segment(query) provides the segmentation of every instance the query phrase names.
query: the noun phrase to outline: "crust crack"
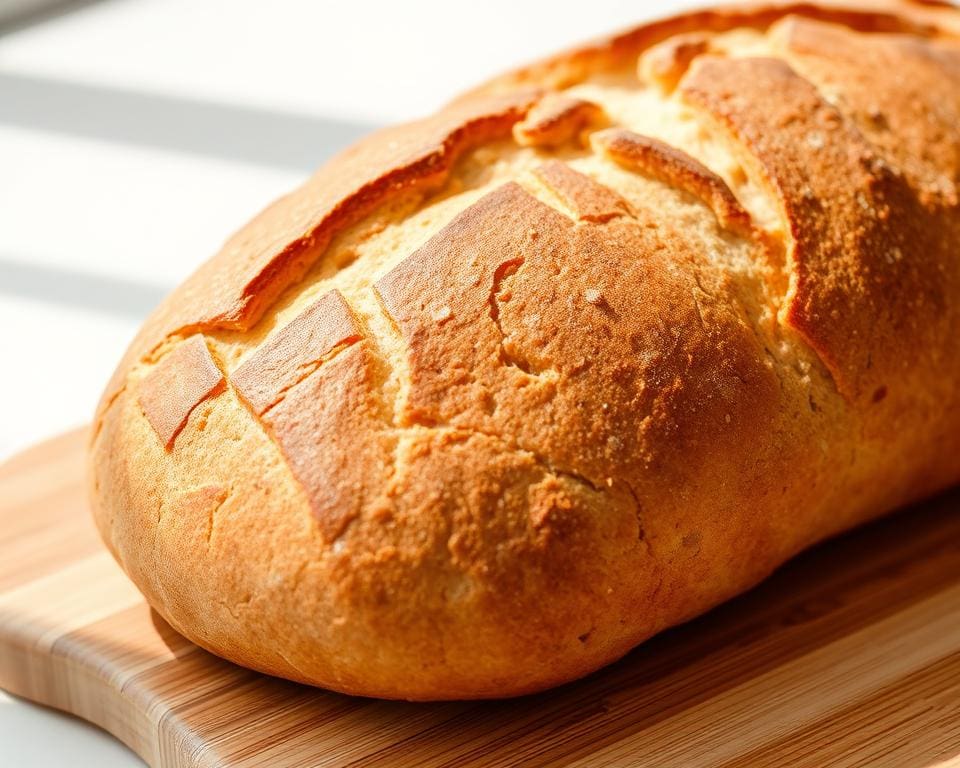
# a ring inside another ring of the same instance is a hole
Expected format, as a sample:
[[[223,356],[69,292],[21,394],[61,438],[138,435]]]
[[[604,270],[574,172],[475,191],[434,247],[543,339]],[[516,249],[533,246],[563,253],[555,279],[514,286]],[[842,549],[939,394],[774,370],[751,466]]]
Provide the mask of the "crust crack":
[[[208,547],[210,546],[215,526],[217,514],[233,493],[233,489],[231,485],[227,490],[217,501],[217,503],[209,508],[208,513],[208,521],[205,540]]]
[[[646,535],[646,530],[643,519],[643,506],[632,484],[624,480],[624,485],[634,504],[634,513],[638,527],[637,540],[643,544],[649,554],[652,554],[650,543]]]
[[[321,357],[316,360],[301,364],[297,369],[297,378],[277,391],[276,397],[259,412],[258,416],[262,417],[267,415],[284,400],[290,391],[320,369],[324,365],[332,360],[345,350],[362,339],[359,334],[346,339]],[[246,401],[243,397],[239,399]]]
[[[451,433],[464,436],[477,435],[498,441],[512,451],[522,453],[530,458],[548,474],[558,478],[566,478],[583,486],[596,493],[607,494],[607,488],[599,485],[593,481],[586,475],[572,468],[559,468],[543,454],[519,442],[500,433],[487,430],[471,425],[457,425],[446,423],[434,423],[414,417],[411,426],[419,430],[427,430],[433,432]]]

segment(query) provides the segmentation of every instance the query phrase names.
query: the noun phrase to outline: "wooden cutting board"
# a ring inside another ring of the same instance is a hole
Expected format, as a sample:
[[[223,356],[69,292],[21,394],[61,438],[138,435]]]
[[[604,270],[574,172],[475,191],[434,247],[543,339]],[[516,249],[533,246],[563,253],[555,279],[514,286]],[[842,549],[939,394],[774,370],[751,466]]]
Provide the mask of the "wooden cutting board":
[[[87,511],[83,478],[84,434],[76,431],[36,447],[0,467],[0,685],[8,691],[81,716],[115,734],[153,766],[481,766],[891,766],[913,768],[960,766],[960,495],[957,491],[820,547],[791,563],[755,591],[692,623],[659,636],[603,672],[554,691],[511,701],[420,705],[351,698],[267,677],[224,662],[183,640],[150,610],[101,545]]]

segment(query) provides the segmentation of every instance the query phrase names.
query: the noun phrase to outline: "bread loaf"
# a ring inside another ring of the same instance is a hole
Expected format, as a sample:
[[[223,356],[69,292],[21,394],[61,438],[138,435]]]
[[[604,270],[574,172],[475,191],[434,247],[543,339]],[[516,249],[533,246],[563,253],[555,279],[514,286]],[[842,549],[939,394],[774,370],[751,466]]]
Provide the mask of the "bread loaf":
[[[116,559],[171,626],[204,648],[253,669],[349,693],[420,700],[513,696],[589,674],[653,635],[744,591],[804,547],[960,481],[960,12],[934,3],[767,4],[693,13],[645,26],[496,79],[420,122],[380,131],[346,151],[252,221],[155,310],[120,365],[99,406],[91,448],[91,492],[97,523]]]

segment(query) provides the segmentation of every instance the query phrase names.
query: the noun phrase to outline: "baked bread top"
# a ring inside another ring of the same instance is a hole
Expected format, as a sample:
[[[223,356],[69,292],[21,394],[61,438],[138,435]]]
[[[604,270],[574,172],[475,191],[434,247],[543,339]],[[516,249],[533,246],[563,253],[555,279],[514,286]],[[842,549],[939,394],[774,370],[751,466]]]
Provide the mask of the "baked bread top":
[[[931,3],[767,4],[692,13],[643,27],[494,80],[420,122],[379,131],[335,158],[299,189],[268,207],[162,303],[138,335],[108,386],[97,412],[91,472],[95,513],[106,540],[148,599],[176,628],[215,652],[259,669],[352,692],[413,698],[508,695],[541,688],[595,669],[654,632],[737,593],[808,543],[958,479],[957,397],[960,270],[960,23],[957,12]]]

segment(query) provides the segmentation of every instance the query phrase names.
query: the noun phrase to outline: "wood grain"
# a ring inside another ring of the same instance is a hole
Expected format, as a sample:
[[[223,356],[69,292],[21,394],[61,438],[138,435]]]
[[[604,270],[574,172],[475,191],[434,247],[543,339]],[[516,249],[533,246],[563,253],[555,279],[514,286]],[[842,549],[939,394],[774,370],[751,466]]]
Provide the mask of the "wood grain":
[[[76,431],[36,447],[0,467],[0,685],[8,691],[81,716],[113,733],[154,766],[548,766],[767,766],[941,768],[960,765],[960,493],[956,491],[817,548],[789,564],[759,588],[696,621],[655,638],[603,672],[554,691],[513,701],[419,705],[352,698],[269,678],[222,661],[185,641],[152,612],[100,544],[86,508],[83,474],[85,434]]]

